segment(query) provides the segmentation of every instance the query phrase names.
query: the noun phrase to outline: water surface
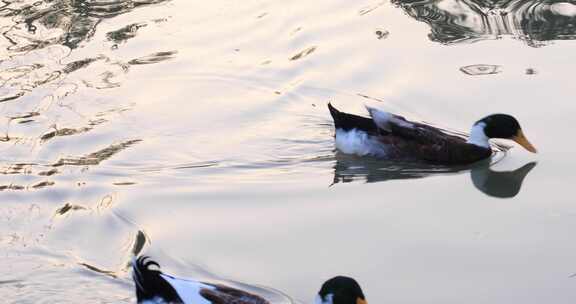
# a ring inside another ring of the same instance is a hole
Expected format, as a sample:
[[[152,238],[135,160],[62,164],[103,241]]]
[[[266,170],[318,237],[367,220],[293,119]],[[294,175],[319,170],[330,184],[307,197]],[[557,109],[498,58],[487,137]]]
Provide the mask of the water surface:
[[[576,109],[572,97],[576,27],[576,6],[572,2],[534,1],[236,1],[135,0],[125,1],[21,1],[5,1],[0,8],[0,102],[0,194],[1,294],[8,303],[130,303],[135,301],[127,263],[135,253],[149,252],[171,273],[204,279],[232,281],[264,287],[258,290],[276,302],[310,302],[323,280],[342,273],[357,278],[371,303],[574,303],[576,248],[571,232],[576,228],[576,209],[571,190],[575,168],[572,120]],[[534,156],[516,147],[497,154],[491,161],[464,168],[434,167],[355,158],[334,152],[332,123],[326,108],[328,100],[346,112],[365,113],[365,103],[464,133],[480,117],[497,111],[515,115],[541,153]]]

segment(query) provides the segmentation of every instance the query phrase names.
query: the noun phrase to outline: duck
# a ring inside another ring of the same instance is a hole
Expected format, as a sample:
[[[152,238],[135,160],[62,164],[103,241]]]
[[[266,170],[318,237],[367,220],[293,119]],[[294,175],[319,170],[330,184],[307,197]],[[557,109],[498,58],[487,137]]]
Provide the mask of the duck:
[[[328,108],[333,119],[335,128],[335,145],[337,150],[345,154],[353,154],[359,156],[369,156],[391,160],[413,161],[441,165],[466,165],[490,158],[493,152],[490,142],[491,138],[508,139],[514,141],[528,151],[534,153],[538,152],[526,137],[517,119],[507,114],[494,114],[486,116],[473,124],[468,138],[461,137],[442,129],[428,124],[410,121],[402,116],[371,107],[365,106],[370,117],[366,117],[342,112],[335,108],[332,104],[328,102]]]
[[[256,294],[221,284],[216,284],[189,279],[179,278],[162,272],[158,263],[146,256],[140,256],[132,261],[132,277],[135,283],[137,303],[142,304],[257,304],[271,304],[270,301]],[[324,282],[314,300],[314,304],[367,304],[363,291],[355,279],[344,276],[336,276]]]

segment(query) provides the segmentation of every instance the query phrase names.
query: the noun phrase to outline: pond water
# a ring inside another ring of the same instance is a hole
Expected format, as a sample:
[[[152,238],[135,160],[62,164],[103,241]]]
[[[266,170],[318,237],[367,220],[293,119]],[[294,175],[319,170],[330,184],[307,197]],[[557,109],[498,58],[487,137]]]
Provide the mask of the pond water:
[[[273,1],[101,0],[5,0],[0,8],[0,121],[0,273],[0,290],[4,303],[133,303],[135,299],[128,264],[133,254],[150,253],[168,272],[200,279],[233,281],[263,287],[260,292],[276,302],[310,303],[323,281],[337,274],[351,275],[360,282],[370,303],[575,303],[576,243],[571,233],[576,229],[576,203],[573,198],[575,162],[573,80],[576,63],[576,2],[524,0],[498,1],[471,0],[396,1],[362,0]],[[334,151],[332,122],[326,107],[328,100],[344,111],[364,114],[366,104],[459,131],[467,132],[474,121],[496,111],[515,115],[540,154],[529,154],[516,146],[473,168],[438,168],[345,156]]]

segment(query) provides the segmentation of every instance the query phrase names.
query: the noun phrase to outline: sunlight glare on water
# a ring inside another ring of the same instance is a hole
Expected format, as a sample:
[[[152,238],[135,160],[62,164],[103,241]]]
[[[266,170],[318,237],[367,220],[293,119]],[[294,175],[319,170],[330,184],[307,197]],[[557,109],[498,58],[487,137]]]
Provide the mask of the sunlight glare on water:
[[[129,265],[133,254],[150,253],[167,272],[202,279],[246,284],[275,303],[310,303],[325,279],[338,274],[351,275],[360,282],[370,303],[575,303],[576,243],[571,239],[576,211],[571,190],[576,164],[574,160],[572,82],[576,65],[571,57],[576,47],[576,4],[562,1],[378,1],[188,1],[184,0],[46,1],[13,0],[0,6],[0,154],[0,251],[0,292],[8,303],[135,303]],[[541,153],[535,156],[504,140],[492,160],[469,167],[443,167],[360,158],[334,152],[333,125],[326,106],[329,100],[342,111],[365,115],[367,104],[457,132],[468,132],[474,122],[490,113],[512,113]]]

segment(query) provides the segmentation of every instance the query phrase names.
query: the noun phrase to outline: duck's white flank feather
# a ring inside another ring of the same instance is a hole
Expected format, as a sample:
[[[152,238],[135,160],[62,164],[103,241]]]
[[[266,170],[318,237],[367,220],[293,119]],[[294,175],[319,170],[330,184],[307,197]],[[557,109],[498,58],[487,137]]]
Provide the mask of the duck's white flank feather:
[[[335,139],[336,148],[340,151],[347,154],[354,154],[360,156],[372,155],[373,156],[385,156],[386,154],[385,147],[376,139],[372,137],[365,132],[357,129],[353,129],[348,131],[341,129],[337,129]]]
[[[467,143],[473,144],[482,147],[486,148],[490,148],[489,138],[486,135],[484,131],[486,124],[483,122],[476,124],[471,129],[469,140],[468,138]]]
[[[208,289],[212,290],[216,289],[212,286],[195,281],[175,278],[161,273],[162,278],[166,280],[176,291],[184,303],[203,304],[212,304],[200,294],[200,289]]]

